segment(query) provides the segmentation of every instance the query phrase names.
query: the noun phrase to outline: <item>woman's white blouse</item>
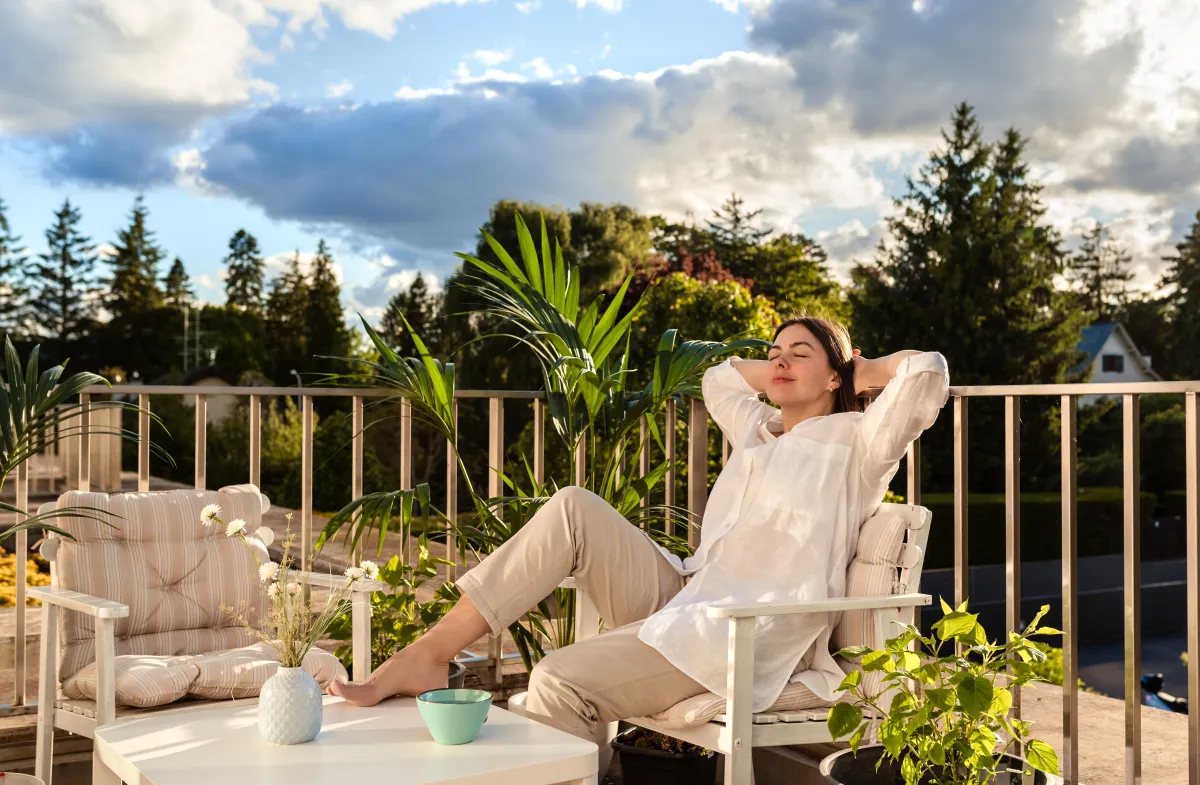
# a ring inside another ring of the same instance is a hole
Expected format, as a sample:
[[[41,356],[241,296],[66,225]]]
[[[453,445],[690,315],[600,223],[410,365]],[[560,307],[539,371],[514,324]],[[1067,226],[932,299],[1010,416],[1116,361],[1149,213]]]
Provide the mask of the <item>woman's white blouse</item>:
[[[725,696],[729,620],[708,618],[705,608],[718,603],[790,603],[844,596],[847,567],[856,550],[859,527],[876,510],[910,443],[934,422],[948,395],[948,369],[941,353],[913,354],[901,362],[895,376],[864,412],[842,413],[806,419],[784,434],[779,409],[761,401],[730,359],[706,371],[701,385],[707,410],[731,442],[733,450],[710,495],[703,518],[700,546],[686,562],[663,552],[689,581],[679,594],[644,622],[638,637],[714,694]],[[776,700],[789,679],[800,681],[825,700],[833,700],[844,674],[829,653],[830,634],[838,619],[833,613],[764,617],[757,620],[753,711],[764,711]],[[808,669],[796,668],[811,650]]]

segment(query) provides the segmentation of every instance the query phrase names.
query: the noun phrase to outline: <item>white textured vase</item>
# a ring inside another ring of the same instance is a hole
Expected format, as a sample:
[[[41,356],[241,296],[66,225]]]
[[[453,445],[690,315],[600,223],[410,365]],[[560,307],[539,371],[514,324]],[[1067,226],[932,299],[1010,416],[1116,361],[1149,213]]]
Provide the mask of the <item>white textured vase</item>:
[[[322,693],[315,679],[301,668],[281,668],[266,681],[260,694],[258,708],[258,727],[261,736],[268,742],[285,745],[305,743],[316,737],[320,730],[322,721]]]

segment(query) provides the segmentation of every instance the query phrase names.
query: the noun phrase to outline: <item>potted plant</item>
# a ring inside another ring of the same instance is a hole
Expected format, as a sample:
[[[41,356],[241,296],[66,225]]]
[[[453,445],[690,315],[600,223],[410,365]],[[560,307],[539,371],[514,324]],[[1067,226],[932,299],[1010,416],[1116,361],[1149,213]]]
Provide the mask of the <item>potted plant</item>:
[[[303,668],[306,655],[327,632],[335,619],[351,608],[350,596],[359,580],[377,580],[380,570],[373,562],[366,561],[346,569],[347,582],[339,588],[330,588],[324,608],[318,613],[313,612],[305,574],[295,574],[289,513],[287,535],[280,563],[265,561],[247,539],[244,520],[236,519],[226,522],[220,518],[220,505],[208,504],[201,510],[201,523],[207,527],[217,526],[225,531],[225,536],[238,539],[255,559],[266,598],[265,609],[260,619],[252,619],[233,609],[227,609],[254,635],[274,649],[279,661],[279,668],[264,684],[259,697],[257,722],[260,735],[271,743],[288,745],[309,742],[320,732],[323,711],[322,692],[316,680]]]
[[[880,651],[863,646],[841,650],[839,657],[860,658],[862,670],[851,671],[840,685],[854,700],[835,704],[827,723],[834,740],[849,738],[850,748],[824,759],[820,771],[838,785],[1021,785],[1028,773],[1036,785],[1059,785],[1057,753],[1046,742],[1029,737],[1030,723],[1008,716],[1013,700],[1011,689],[1040,680],[1031,664],[1046,658],[1031,637],[1063,634],[1054,628],[1037,626],[1050,607],[1043,606],[1030,625],[1001,643],[990,641],[975,614],[969,613],[965,602],[954,610],[942,600],[943,618],[934,624],[930,637],[909,624]],[[863,673],[883,673],[878,690],[870,694],[863,681]],[[877,734],[879,745],[862,746],[869,734]]]
[[[621,733],[613,740],[612,745],[620,756],[622,782],[626,785],[711,785],[715,780],[717,772],[717,756],[714,752],[643,728],[634,727]]]

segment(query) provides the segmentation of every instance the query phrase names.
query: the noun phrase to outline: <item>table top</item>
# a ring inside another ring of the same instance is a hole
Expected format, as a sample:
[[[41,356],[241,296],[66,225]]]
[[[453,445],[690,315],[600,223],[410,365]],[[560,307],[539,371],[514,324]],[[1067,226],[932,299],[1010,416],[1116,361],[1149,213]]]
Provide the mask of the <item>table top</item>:
[[[337,697],[325,696],[322,732],[310,743],[282,747],[262,740],[257,731],[257,703],[245,703],[163,712],[124,719],[96,730],[96,743],[101,759],[124,781],[165,785],[237,785],[244,782],[259,785],[349,785],[385,780],[390,785],[469,785],[534,785],[583,780],[597,773],[597,745],[493,706],[475,742],[451,747],[435,743],[421,720],[414,698],[392,699],[371,708],[351,707]]]

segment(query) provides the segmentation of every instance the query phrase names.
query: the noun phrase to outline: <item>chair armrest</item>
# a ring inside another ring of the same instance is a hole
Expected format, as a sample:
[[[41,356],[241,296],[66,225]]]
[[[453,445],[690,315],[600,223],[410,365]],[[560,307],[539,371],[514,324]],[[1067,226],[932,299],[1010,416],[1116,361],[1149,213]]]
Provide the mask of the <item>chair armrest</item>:
[[[744,618],[811,613],[842,612],[857,610],[869,610],[932,605],[932,596],[923,594],[915,594],[885,595],[870,597],[857,597],[835,598],[792,604],[759,603],[755,604],[723,604],[710,606],[707,610],[708,616],[714,618]]]
[[[128,617],[130,608],[123,604],[78,592],[55,587],[28,587],[28,596],[36,598],[45,603],[53,604],[63,608],[84,613],[99,619],[114,619]]]
[[[296,570],[291,570],[291,575],[295,576],[298,581],[307,581],[309,585],[335,589],[343,589],[351,582],[347,576]],[[364,578],[355,582],[353,593],[389,592],[392,586],[382,582]]]

